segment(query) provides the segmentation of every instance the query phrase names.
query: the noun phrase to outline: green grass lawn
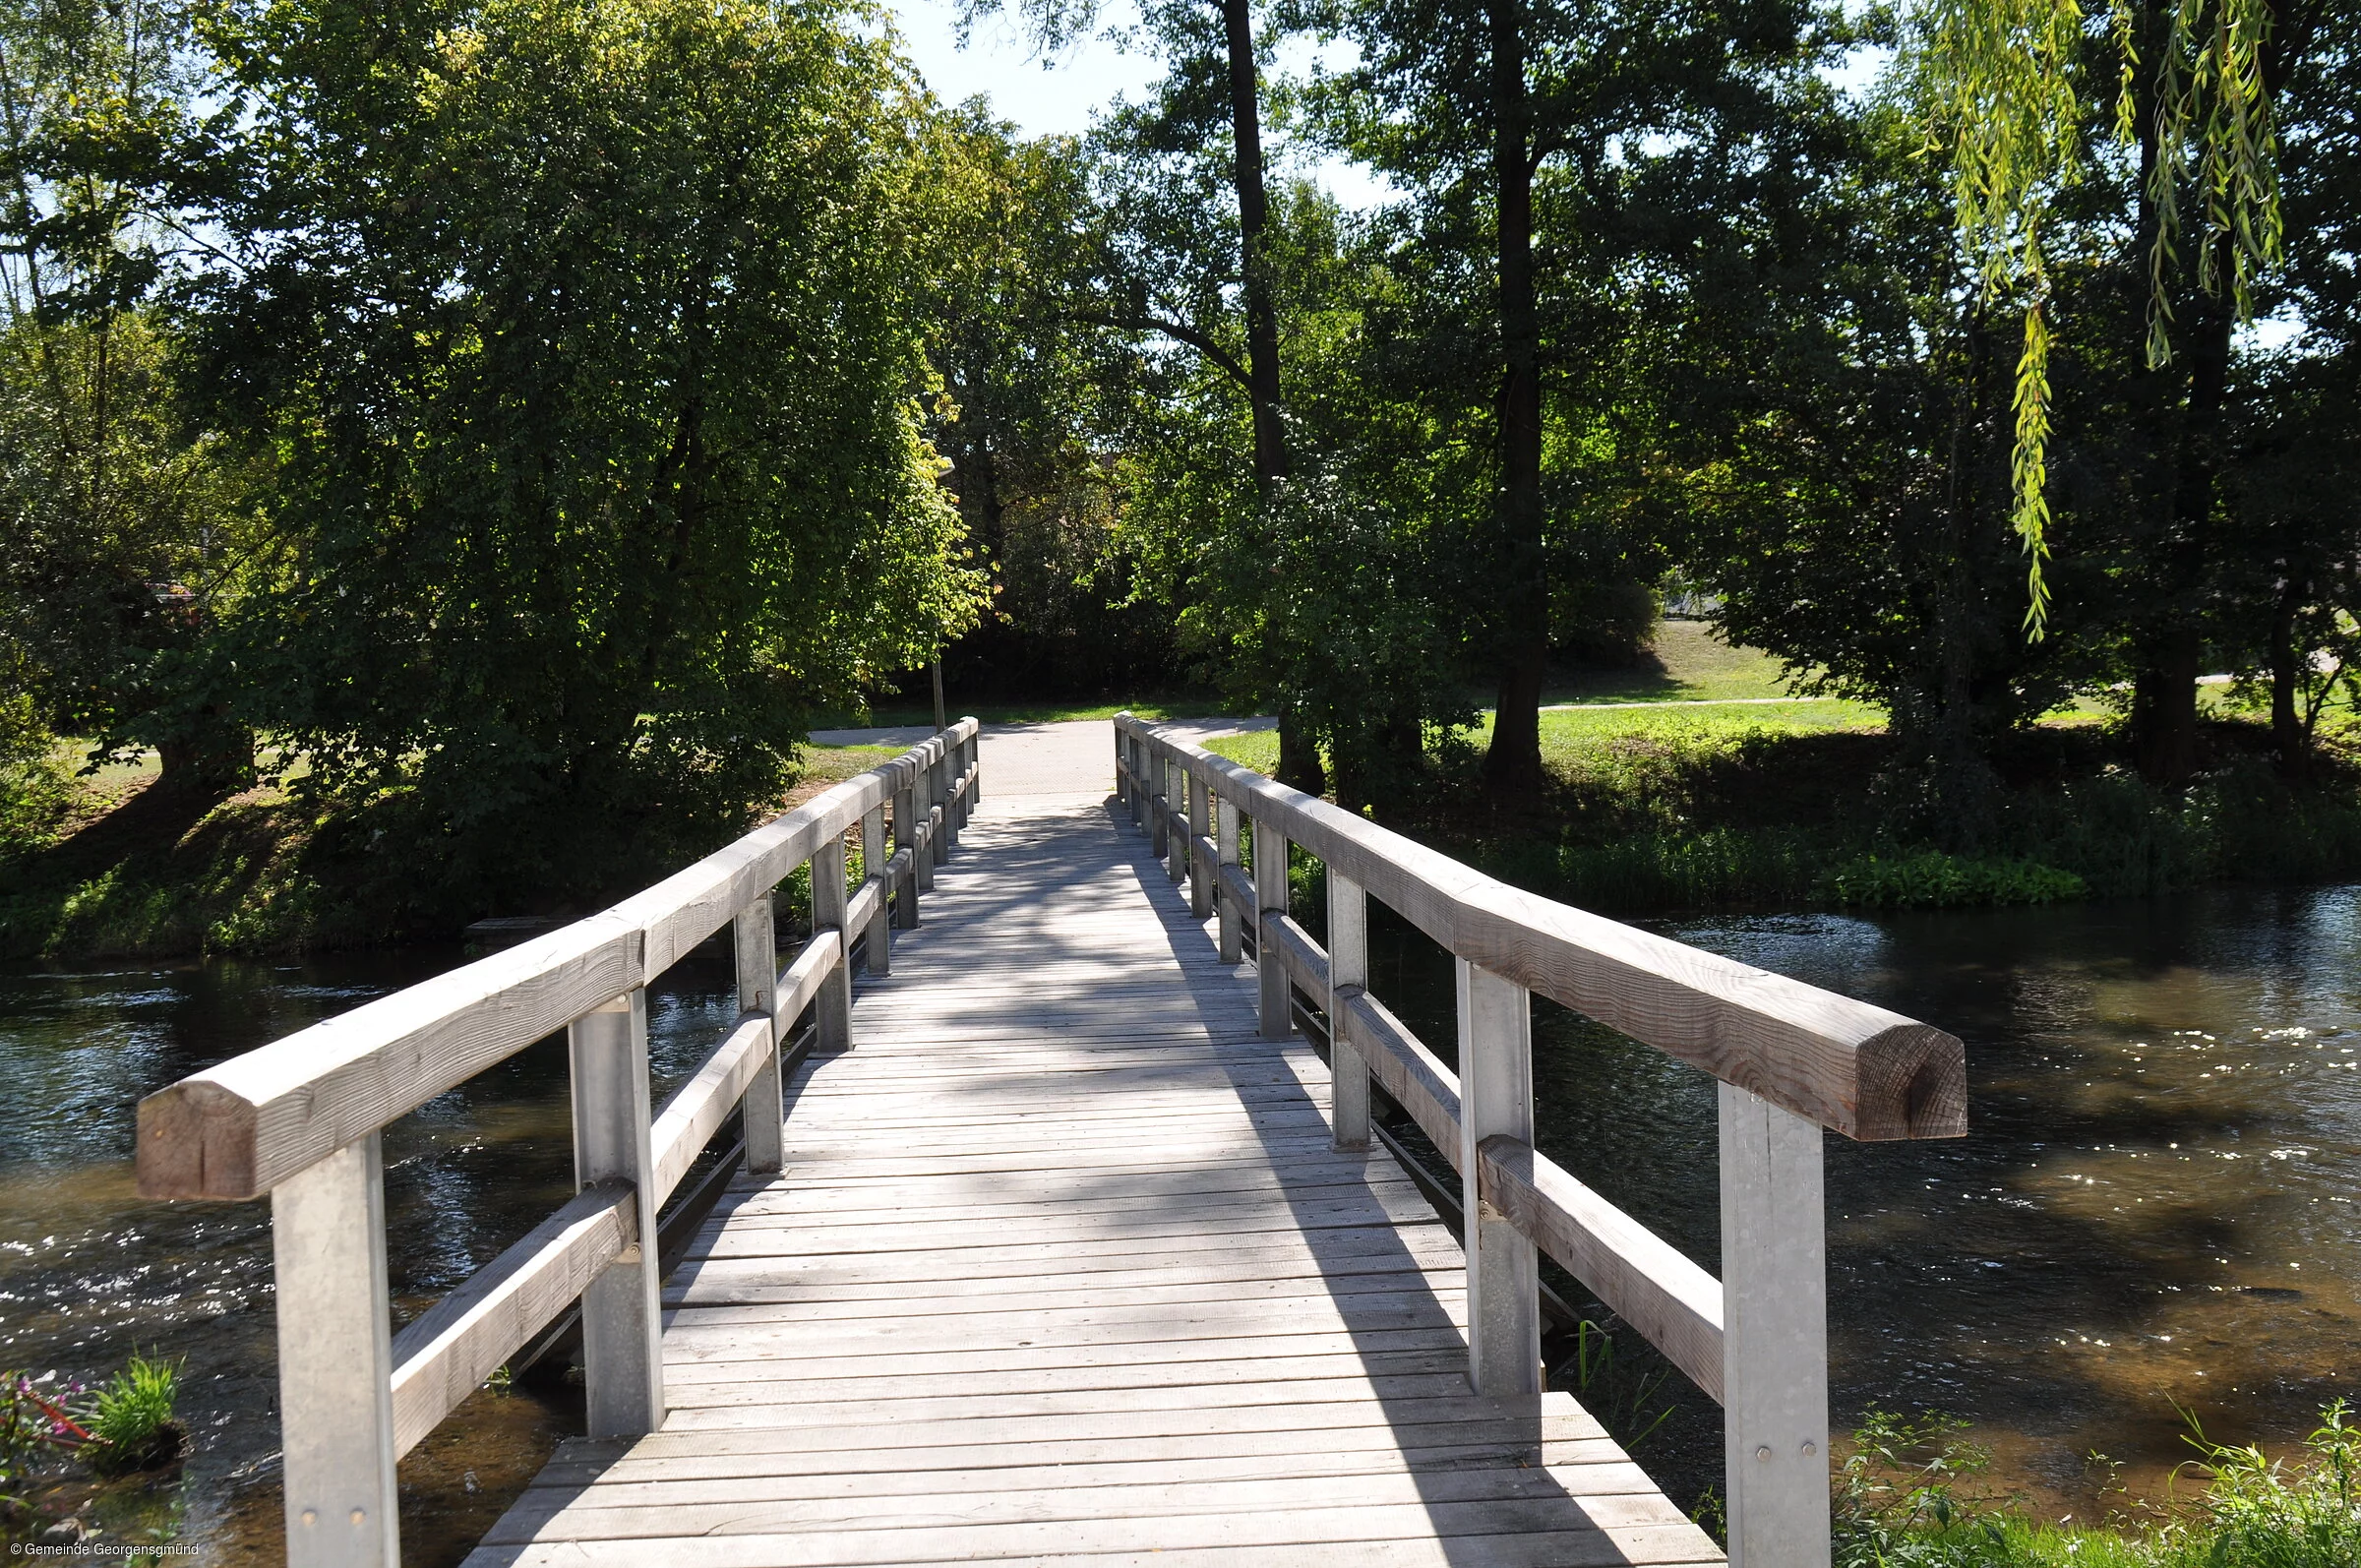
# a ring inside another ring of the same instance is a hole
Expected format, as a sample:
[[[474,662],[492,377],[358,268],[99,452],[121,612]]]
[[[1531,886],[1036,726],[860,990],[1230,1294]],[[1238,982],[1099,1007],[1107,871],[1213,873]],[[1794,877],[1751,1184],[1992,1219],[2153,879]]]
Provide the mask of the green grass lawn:
[[[1556,670],[1544,685],[1544,703],[1748,701],[1792,695],[1779,661],[1758,649],[1732,646],[1720,640],[1704,622],[1665,621],[1655,630],[1650,656],[1644,664],[1623,670]]]
[[[1651,706],[1580,707],[1544,710],[1541,720],[1544,764],[1561,777],[1579,770],[1593,754],[1615,743],[1697,746],[1752,735],[1799,735],[1838,731],[1872,731],[1884,728],[1884,710],[1870,704],[1839,700],[1731,704],[1678,698]],[[1219,738],[1207,743],[1208,749],[1266,774],[1276,766],[1279,743],[1274,731]],[[1480,754],[1488,748],[1493,718],[1487,712],[1468,735]]]

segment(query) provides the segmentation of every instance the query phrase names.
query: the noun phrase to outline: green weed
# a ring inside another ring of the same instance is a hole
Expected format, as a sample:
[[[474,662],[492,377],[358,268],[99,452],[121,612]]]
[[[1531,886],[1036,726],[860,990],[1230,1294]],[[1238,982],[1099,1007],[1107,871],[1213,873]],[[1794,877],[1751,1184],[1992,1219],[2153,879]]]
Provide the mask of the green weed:
[[[2091,1530],[2032,1521],[2009,1505],[1978,1499],[1971,1484],[1987,1468],[1983,1451],[1958,1440],[1965,1423],[1934,1414],[1911,1419],[1872,1411],[1858,1430],[1834,1501],[1834,1568],[2352,1568],[2361,1561],[2361,1434],[2340,1400],[2327,1407],[2299,1461],[2272,1461],[2257,1447],[2213,1443],[2191,1416],[2189,1440],[2202,1456],[2194,1467],[2208,1487],[2160,1523]]]
[[[2198,1467],[2210,1483],[2202,1505],[2208,1538],[2183,1541],[2173,1568],[2350,1568],[2361,1561],[2361,1428],[2350,1424],[2347,1405],[2339,1399],[2323,1412],[2322,1423],[2306,1439],[2307,1458],[2291,1466],[2268,1458],[2258,1447],[2221,1445],[2207,1439],[2194,1415],[2188,1415],[2189,1440],[2202,1456]]]
[[[183,1435],[173,1416],[178,1387],[178,1364],[135,1355],[122,1370],[91,1395],[85,1423],[90,1437],[81,1450],[83,1459],[99,1475],[112,1475],[156,1466],[178,1456]]]

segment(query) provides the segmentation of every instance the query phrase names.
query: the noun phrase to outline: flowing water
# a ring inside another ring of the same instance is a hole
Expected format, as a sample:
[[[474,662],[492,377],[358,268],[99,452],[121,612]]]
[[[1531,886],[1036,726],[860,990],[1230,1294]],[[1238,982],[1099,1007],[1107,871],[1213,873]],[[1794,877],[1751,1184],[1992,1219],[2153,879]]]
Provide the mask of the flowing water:
[[[456,948],[327,956],[284,965],[223,959],[0,974],[0,1077],[13,1091],[9,1116],[0,1119],[0,1366],[60,1382],[94,1379],[139,1351],[182,1362],[181,1417],[191,1432],[191,1455],[181,1476],[110,1487],[81,1513],[119,1544],[167,1534],[206,1548],[197,1562],[260,1566],[281,1562],[269,1203],[163,1205],[137,1198],[131,1157],[137,1100],[156,1087],[464,961]],[[385,1150],[390,1275],[397,1324],[416,1314],[564,1202],[574,1188],[563,1037],[541,1043],[387,1128]],[[535,1472],[559,1437],[579,1427],[579,1395],[563,1389],[479,1392],[401,1465],[404,1560],[414,1565],[455,1564]],[[659,1097],[708,1054],[737,1009],[726,954],[698,953],[651,989],[650,1055]]]
[[[1968,1042],[1972,1133],[1954,1143],[1827,1146],[1835,1418],[1849,1423],[1866,1407],[1944,1410],[1973,1420],[2003,1478],[2054,1514],[2089,1508],[2091,1449],[2119,1460],[2134,1490],[2160,1494],[2180,1457],[2178,1401],[2219,1437],[2290,1439],[2361,1370],[2361,887],[2210,891],[2176,899],[1994,912],[1726,919],[1666,927],[1680,938],[1946,1026]],[[228,960],[0,974],[0,1065],[15,1102],[0,1128],[0,1366],[87,1379],[141,1350],[181,1359],[194,1451],[182,1481],[119,1487],[92,1506],[116,1540],[170,1528],[221,1564],[271,1562],[277,1538],[272,1319],[266,1204],[158,1206],[136,1198],[130,1159],[135,1102],[159,1085],[460,961],[456,951],[408,951],[273,965]],[[414,1313],[561,1203],[572,1185],[563,1044],[538,1046],[388,1130],[390,1260],[398,1316]],[[1537,1018],[1537,1096],[1544,1150],[1711,1268],[1717,1254],[1714,1100],[1705,1076],[1545,1006]],[[403,1465],[404,1538],[411,1564],[454,1563],[578,1417],[578,1399],[520,1391],[480,1393]],[[650,1008],[659,1094],[709,1050],[734,1007],[725,955],[703,954],[667,976]],[[1448,1047],[1449,968],[1398,932],[1374,950],[1376,988],[1436,1045]]]
[[[1968,1043],[1971,1133],[1961,1141],[1865,1145],[1831,1136],[1826,1143],[1833,1418],[1848,1426],[1868,1409],[1960,1416],[1994,1456],[1994,1478],[2051,1515],[2089,1513],[2111,1476],[2142,1500],[2189,1490],[2186,1411],[2214,1438],[2291,1447],[2330,1400],[2361,1393],[2361,887],[2210,890],[2177,898],[1996,911],[1742,918],[1665,924],[1679,939],[1941,1025]],[[1715,1093],[1707,1076],[1544,1003],[1536,1007],[1537,1136],[1543,1150],[1711,1269],[1719,1268]],[[1448,961],[1395,923],[1372,989],[1416,998],[1404,1015],[1431,1042],[1450,1038]]]

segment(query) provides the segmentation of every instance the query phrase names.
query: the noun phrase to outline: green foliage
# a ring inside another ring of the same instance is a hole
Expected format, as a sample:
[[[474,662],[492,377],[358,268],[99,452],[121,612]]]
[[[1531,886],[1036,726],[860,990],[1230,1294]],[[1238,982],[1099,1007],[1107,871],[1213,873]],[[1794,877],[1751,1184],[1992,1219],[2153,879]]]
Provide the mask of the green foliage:
[[[174,1418],[179,1373],[178,1362],[156,1361],[136,1354],[114,1377],[91,1394],[85,1421],[90,1437],[79,1453],[85,1462],[100,1474],[116,1474],[150,1467],[177,1456],[182,1438]]]
[[[1618,1357],[1614,1334],[1586,1317],[1575,1325],[1573,1348],[1550,1372],[1560,1385],[1566,1387],[1627,1452],[1639,1451],[1672,1416],[1673,1410],[1660,1397],[1671,1373],[1664,1368],[1643,1370]]]
[[[2269,1458],[2256,1445],[2230,1446],[2208,1441],[2194,1415],[2189,1416],[2189,1439],[2200,1455],[2209,1485],[2203,1505],[2209,1540],[2201,1548],[2191,1540],[2179,1557],[2194,1568],[2328,1568],[2361,1561],[2361,1430],[2350,1423],[2346,1404],[2340,1399],[2324,1410],[2321,1424],[2305,1440],[2306,1457],[2293,1466]]]
[[[0,693],[0,860],[45,843],[72,799],[72,785],[55,759],[55,741],[37,717],[32,694],[24,690]]]
[[[1820,885],[1824,897],[1841,906],[1925,908],[2044,903],[2082,898],[2089,891],[2081,876],[2030,861],[2014,859],[1976,859],[1927,851],[1901,857],[1861,856],[1828,870]]]
[[[210,409],[267,474],[264,582],[219,639],[215,677],[240,705],[308,757],[307,792],[387,793],[448,898],[483,900],[517,881],[579,893],[649,875],[736,831],[783,787],[805,717],[971,625],[977,588],[919,423],[931,374],[921,351],[938,169],[912,82],[850,9],[671,0],[488,0],[434,25],[373,5],[255,3],[209,11],[206,37],[226,69],[224,118],[243,124],[223,223],[242,265],[210,275],[200,297]]]
[[[2208,1488],[2159,1525],[2088,1529],[2043,1524],[1978,1494],[1989,1456],[1958,1439],[1966,1423],[1935,1414],[1913,1419],[1872,1410],[1858,1429],[1835,1498],[1833,1539],[1835,1568],[2345,1568],[2361,1558],[2361,1440],[2341,1400],[2328,1407],[2294,1462],[2270,1459],[2259,1447],[2220,1445],[2207,1439],[2192,1417],[2190,1438]]]
[[[189,45],[187,7],[164,0],[52,4],[25,0],[0,6],[0,664],[32,699],[40,723],[113,746],[159,745],[173,773],[194,762],[216,783],[245,771],[240,737],[196,694],[188,658],[236,583],[231,569],[246,532],[219,442],[181,421],[174,330],[155,293],[180,242],[172,150],[184,141],[203,61]]]

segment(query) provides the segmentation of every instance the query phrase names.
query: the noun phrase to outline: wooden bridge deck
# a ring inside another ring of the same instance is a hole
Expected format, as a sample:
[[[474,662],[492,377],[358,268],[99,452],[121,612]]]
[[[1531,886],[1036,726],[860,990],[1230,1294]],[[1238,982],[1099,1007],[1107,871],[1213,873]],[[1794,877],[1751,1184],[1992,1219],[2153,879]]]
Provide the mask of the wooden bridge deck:
[[[1000,1562],[1318,1565],[1706,1563],[1722,1557],[1570,1398],[1495,1402],[1468,1393],[1462,1248],[1387,1156],[1329,1149],[1325,1067],[1306,1046],[1257,1038],[1252,975],[1228,969],[1140,836],[1096,803],[1002,800],[976,816],[925,903],[926,925],[896,941],[891,977],[868,982],[854,1005],[853,1052],[810,1060],[791,1083],[784,1176],[740,1178],[666,1290],[664,1428],[637,1441],[569,1442],[470,1559],[469,1565],[744,1565]]]

